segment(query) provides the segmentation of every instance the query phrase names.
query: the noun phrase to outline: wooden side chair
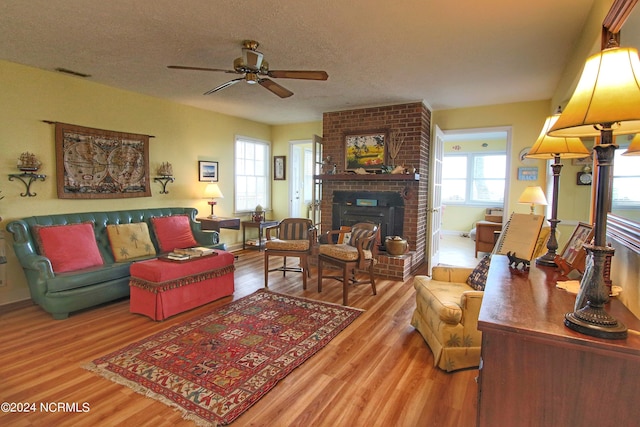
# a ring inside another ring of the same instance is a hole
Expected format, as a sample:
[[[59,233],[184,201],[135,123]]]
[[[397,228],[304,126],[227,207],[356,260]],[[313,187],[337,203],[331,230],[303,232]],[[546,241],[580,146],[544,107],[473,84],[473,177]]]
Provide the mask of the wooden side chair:
[[[376,238],[378,231],[378,225],[367,223],[357,223],[348,230],[334,230],[327,233],[327,244],[319,245],[318,266],[318,291],[322,292],[322,283],[324,278],[330,278],[343,282],[343,304],[348,306],[348,299],[349,285],[371,283],[373,295],[377,295],[373,270],[375,264],[376,246]],[[323,271],[325,263],[343,270],[341,276],[327,274]],[[350,233],[350,237],[343,243],[334,244],[334,236],[346,232]],[[355,270],[367,270],[369,276],[368,280],[356,280]]]
[[[276,225],[271,227],[265,228],[265,235],[266,239],[264,255],[264,272],[265,288],[268,288],[268,273],[274,271],[282,271],[284,277],[287,271],[292,272],[299,272],[303,273],[303,289],[307,289],[307,279],[310,275],[308,264],[308,256],[317,239],[317,231],[311,220],[306,218],[287,218],[282,220]],[[274,256],[284,257],[283,266],[271,269],[269,267],[269,257]],[[287,266],[287,257],[295,257],[299,258],[299,267]]]

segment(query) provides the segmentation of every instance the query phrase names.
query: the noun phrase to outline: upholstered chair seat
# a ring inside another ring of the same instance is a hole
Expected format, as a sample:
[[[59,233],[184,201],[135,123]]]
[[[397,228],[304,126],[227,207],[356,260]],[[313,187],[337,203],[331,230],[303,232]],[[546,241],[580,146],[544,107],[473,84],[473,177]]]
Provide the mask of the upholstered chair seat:
[[[266,247],[273,250],[303,251],[307,251],[311,248],[308,240],[283,240],[275,238],[267,241]]]
[[[338,244],[332,245],[326,244],[328,245],[321,245],[319,249],[319,253],[330,257],[348,261],[354,261],[358,260],[359,254],[357,248],[354,247],[348,244]],[[364,260],[369,260],[373,258],[371,250],[363,250]]]

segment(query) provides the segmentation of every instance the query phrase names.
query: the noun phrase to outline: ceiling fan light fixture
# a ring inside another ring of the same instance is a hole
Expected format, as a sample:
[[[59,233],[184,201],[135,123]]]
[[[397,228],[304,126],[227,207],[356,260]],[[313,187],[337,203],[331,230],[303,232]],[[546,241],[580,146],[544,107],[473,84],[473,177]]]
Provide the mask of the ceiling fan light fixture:
[[[240,57],[239,57],[235,59],[233,63],[233,67],[236,72],[240,73],[244,72],[244,66],[243,59]]]
[[[257,74],[253,73],[247,73],[245,79],[245,80],[247,83],[252,85],[258,83],[259,81]]]
[[[267,75],[269,71],[269,66],[268,61],[264,60],[263,59],[259,72],[262,74]]]
[[[242,61],[244,66],[252,70],[258,71],[262,65],[263,57],[262,53],[254,50],[243,48],[242,51]]]

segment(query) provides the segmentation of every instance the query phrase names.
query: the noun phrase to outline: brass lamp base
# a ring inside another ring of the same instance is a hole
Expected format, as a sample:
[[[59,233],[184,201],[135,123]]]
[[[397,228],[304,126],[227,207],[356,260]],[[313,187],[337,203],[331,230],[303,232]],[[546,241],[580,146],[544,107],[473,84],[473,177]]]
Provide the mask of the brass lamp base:
[[[212,200],[207,202],[211,207],[211,214],[207,217],[211,219],[212,219],[217,217],[214,212],[214,207],[217,203],[217,202]]]

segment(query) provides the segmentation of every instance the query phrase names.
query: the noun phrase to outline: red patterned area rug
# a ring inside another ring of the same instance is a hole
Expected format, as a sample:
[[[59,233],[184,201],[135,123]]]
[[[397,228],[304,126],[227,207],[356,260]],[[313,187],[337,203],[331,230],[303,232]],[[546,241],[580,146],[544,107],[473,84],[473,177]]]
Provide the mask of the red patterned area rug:
[[[120,384],[179,409],[185,419],[194,421],[199,425],[227,425],[255,403],[289,373],[321,349],[359,316],[362,310],[279,294],[266,290],[259,291],[220,307],[209,313],[170,328],[91,362],[84,367]]]

